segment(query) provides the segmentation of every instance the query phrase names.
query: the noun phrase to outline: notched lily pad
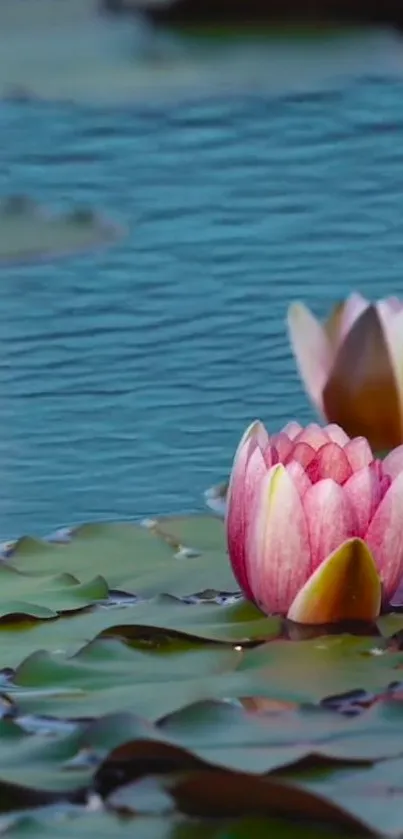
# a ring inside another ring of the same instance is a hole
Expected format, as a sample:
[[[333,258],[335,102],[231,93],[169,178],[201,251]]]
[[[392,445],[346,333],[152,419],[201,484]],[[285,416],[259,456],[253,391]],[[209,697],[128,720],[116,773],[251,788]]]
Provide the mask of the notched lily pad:
[[[108,586],[104,578],[100,576],[94,577],[86,582],[82,582],[72,574],[62,573],[52,576],[39,573],[35,575],[21,571],[3,562],[0,566],[0,622],[23,616],[44,620],[54,618],[64,612],[72,612],[82,609],[107,598],[109,593]]]
[[[90,207],[76,207],[64,213],[55,213],[43,207],[27,196],[23,195],[11,195],[0,201],[0,264],[31,262],[72,255],[95,247],[111,244],[123,235],[123,231],[118,225],[107,220]]]
[[[69,573],[82,576],[91,574],[95,568],[105,577],[110,588],[117,589],[131,595],[150,597],[163,593],[181,596],[188,596],[201,591],[234,592],[238,590],[225,549],[223,529],[221,523],[211,516],[191,516],[181,519],[163,520],[161,525],[146,527],[131,523],[98,523],[82,525],[72,531],[70,543],[62,544],[28,538],[20,539],[8,552],[8,562],[18,569],[30,574],[36,573],[51,574],[58,567]],[[178,555],[178,548],[192,540],[197,549],[189,554]]]
[[[134,643],[130,647],[117,639],[105,638],[91,642],[71,658],[59,652],[51,654],[39,650],[31,654],[16,670],[7,692],[18,704],[18,714],[44,714],[60,717],[92,717],[120,710],[133,711],[154,720],[166,712],[174,710],[195,699],[217,694],[221,696],[235,689],[237,684],[236,670],[239,658],[237,651],[226,647],[169,643],[158,647]]]
[[[224,527],[216,518],[209,515],[191,515],[179,517],[163,517],[148,521],[147,526],[157,535],[164,539],[177,551],[183,548],[193,549],[195,553],[202,553],[212,551],[226,551]]]
[[[100,717],[99,719],[78,725],[74,731],[54,730],[52,736],[40,734],[27,734],[16,722],[8,720],[0,721],[0,811],[13,809],[12,802],[14,795],[20,795],[15,808],[37,806],[63,799],[84,803],[86,796],[85,790],[93,775],[95,769],[112,749],[125,742],[127,738],[149,736],[148,724],[131,714],[119,713]],[[7,784],[11,785],[11,790],[7,790]],[[6,799],[10,792],[10,802]]]

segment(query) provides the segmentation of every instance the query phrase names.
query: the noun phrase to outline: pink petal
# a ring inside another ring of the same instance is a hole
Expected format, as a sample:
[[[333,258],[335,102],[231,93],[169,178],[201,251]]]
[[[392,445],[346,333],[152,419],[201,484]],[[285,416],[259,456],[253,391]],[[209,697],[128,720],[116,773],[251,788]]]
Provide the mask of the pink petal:
[[[335,423],[331,423],[326,426],[326,430],[327,434],[331,441],[336,443],[343,448],[349,443],[350,439],[349,437],[340,426]]]
[[[353,512],[348,498],[341,487],[331,479],[325,479],[314,485],[305,493],[303,500],[303,505],[308,524],[311,552],[311,573],[315,570],[321,562],[346,540],[356,535],[356,525]]]
[[[307,467],[307,473],[312,483],[314,483],[327,478],[331,478],[341,485],[345,483],[352,474],[352,470],[347,457],[342,448],[337,443],[331,442],[322,446],[316,453],[314,458]]]
[[[286,434],[290,440],[294,440],[297,435],[302,431],[302,427],[297,421],[291,421],[283,428],[281,433]]]
[[[267,469],[260,449],[256,442],[258,437],[262,435],[262,424],[257,420],[249,426],[242,437],[234,458],[227,494],[227,502],[225,524],[226,528],[228,549],[233,571],[238,583],[248,598],[251,596],[245,565],[245,550],[246,516],[247,506],[251,491],[251,482],[260,478]],[[251,467],[247,467],[252,458]]]
[[[383,468],[385,473],[389,475],[392,479],[396,478],[399,473],[403,471],[403,444],[394,449],[384,458],[383,463]]]
[[[396,590],[403,575],[403,473],[400,473],[392,483],[375,513],[369,526],[365,539],[373,555],[383,582],[385,598],[389,601]]]
[[[247,561],[251,586],[256,603],[267,613],[275,612],[286,613],[292,601],[308,577],[310,561],[310,555],[306,520],[298,491],[286,470],[280,463],[267,473],[261,482],[259,494],[256,496],[247,539]]]
[[[351,505],[354,511],[357,524],[357,535],[364,538],[366,534],[371,520],[382,499],[382,485],[378,477],[377,470],[374,463],[354,473],[344,485],[343,490]]]
[[[271,443],[277,451],[278,455],[278,462],[284,462],[292,450],[293,448],[293,443],[285,432],[280,432],[273,435],[271,439]]]
[[[344,451],[354,472],[357,471],[369,465],[373,461],[374,457],[370,445],[365,437],[355,437],[344,447]]]
[[[306,443],[312,447],[316,451],[322,446],[332,440],[327,432],[327,428],[321,428],[318,424],[312,423],[304,428],[294,439],[294,444],[302,443]]]
[[[269,468],[279,462],[279,457],[278,452],[275,446],[270,443],[263,449],[259,446],[258,447],[262,454],[264,460],[266,464],[267,468]]]
[[[387,307],[391,313],[396,314],[403,310],[403,303],[400,299],[395,296],[390,296],[382,301],[385,307]]]
[[[302,442],[296,445],[286,459],[285,463],[291,463],[292,461],[296,461],[300,463],[305,469],[309,464],[315,457],[316,452],[308,443]]]
[[[383,463],[380,459],[375,459],[370,465],[376,475],[379,484],[380,492],[380,502],[388,490],[392,483],[392,477],[384,472]]]
[[[345,302],[342,314],[341,325],[339,336],[339,347],[355,322],[368,307],[370,305],[368,300],[366,300],[361,294],[353,292]]]
[[[302,499],[306,492],[312,485],[306,471],[302,465],[297,461],[292,460],[285,467],[288,474],[292,480],[298,492],[301,499]]]
[[[396,314],[392,314],[390,310],[383,300],[377,304],[377,310],[381,323],[384,337],[390,360],[400,405],[401,421],[402,430],[401,435],[403,439],[403,312],[401,311]]]
[[[259,446],[263,451],[269,444],[270,439],[266,428],[260,420],[255,420],[251,425],[247,431],[249,430],[250,435],[253,436]]]
[[[294,303],[288,309],[288,325],[290,340],[300,373],[308,393],[320,412],[322,412],[323,406],[322,394],[332,365],[333,355],[330,343],[322,326],[309,310],[301,303]]]
[[[378,301],[374,304],[385,332],[387,332],[392,323],[401,312],[402,310],[402,304],[395,298],[390,297]]]
[[[250,516],[251,507],[255,494],[259,489],[260,483],[263,477],[268,471],[267,465],[263,457],[261,449],[257,446],[255,446],[247,462],[244,483],[245,522],[247,523]],[[253,447],[253,443],[250,445]]]
[[[248,453],[246,449],[238,458],[236,476],[233,472],[228,490],[225,522],[226,526],[228,552],[235,578],[248,599],[252,596],[246,573],[245,562],[245,537],[246,527],[245,516],[244,487],[246,467]]]
[[[250,441],[256,441],[262,449],[267,446],[269,442],[269,438],[266,429],[260,420],[255,420],[248,426],[243,434],[239,443],[234,457],[231,476],[236,469],[238,459],[245,448]]]

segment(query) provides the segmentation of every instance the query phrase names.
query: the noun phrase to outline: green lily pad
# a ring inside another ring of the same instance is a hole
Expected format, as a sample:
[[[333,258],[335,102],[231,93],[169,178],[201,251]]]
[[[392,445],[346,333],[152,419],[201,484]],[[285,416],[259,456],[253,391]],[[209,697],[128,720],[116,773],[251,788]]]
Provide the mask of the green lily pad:
[[[63,612],[75,611],[107,598],[109,593],[108,586],[104,578],[100,576],[90,579],[84,583],[71,574],[67,573],[60,573],[55,576],[40,575],[31,576],[23,571],[18,570],[5,563],[0,563],[0,620],[17,616],[27,616],[43,620],[56,617]]]
[[[9,690],[22,714],[48,714],[58,717],[90,717],[121,710],[134,712],[150,719],[155,719],[190,702],[213,695],[224,696],[231,690],[245,690],[245,680],[239,686],[235,671],[239,661],[239,654],[231,649],[214,646],[208,648],[170,645],[167,649],[157,650],[131,648],[116,640],[99,640],[91,643],[72,658],[39,651],[33,654],[18,667]]]
[[[239,670],[243,672],[249,671],[255,685],[259,682],[262,696],[291,700],[297,702],[316,702],[321,700],[327,695],[338,694],[358,688],[371,691],[386,688],[389,683],[398,678],[399,668],[403,668],[403,653],[387,652],[376,645],[376,639],[340,635],[292,643],[284,641],[260,645],[257,649],[249,651],[240,664]]]
[[[70,212],[56,214],[45,210],[27,197],[15,195],[3,200],[0,204],[0,263],[33,261],[64,256],[91,249],[93,246],[111,244],[123,234],[117,226],[106,220],[89,208],[74,208]]]
[[[222,522],[216,518],[209,515],[188,515],[190,516],[157,518],[148,522],[148,528],[157,535],[166,540],[174,549],[179,550],[184,546],[199,553],[214,551],[226,553],[225,531]]]
[[[93,716],[121,710],[131,710],[154,721],[199,700],[231,698],[242,700],[246,698],[250,707],[267,707],[283,711],[265,721],[266,733],[279,748],[271,752],[267,747],[262,755],[265,767],[258,766],[254,771],[262,771],[301,759],[313,750],[312,743],[308,742],[310,725],[326,740],[321,727],[323,720],[331,719],[331,738],[339,732],[333,751],[317,750],[326,757],[373,760],[381,754],[394,755],[403,749],[398,737],[394,714],[391,733],[388,715],[377,717],[376,738],[363,740],[360,724],[347,721],[351,731],[347,747],[341,734],[346,718],[323,708],[315,718],[308,715],[294,728],[295,717],[286,713],[288,707],[297,707],[302,702],[325,700],[329,693],[339,693],[359,687],[384,692],[403,662],[403,653],[387,653],[384,657],[373,659],[370,653],[370,642],[365,639],[347,639],[335,649],[334,640],[325,653],[310,642],[290,643],[275,641],[252,650],[214,645],[208,647],[191,644],[162,643],[157,649],[144,643],[131,648],[116,640],[98,639],[82,649],[71,659],[60,653],[35,652],[18,667],[8,689],[22,714],[48,714],[59,718]],[[248,758],[241,747],[236,751],[222,751],[223,765],[239,769],[248,767]],[[204,724],[202,742],[207,747],[210,729],[215,745],[223,745],[210,717]],[[194,749],[194,743],[176,739],[174,743]],[[298,740],[298,731],[304,731],[302,747]],[[364,663],[358,682],[356,672],[360,670],[361,658]],[[224,718],[231,720],[230,713],[224,706]],[[232,766],[234,755],[241,765]],[[363,720],[374,719],[367,711]],[[263,742],[262,735],[258,732],[257,743]],[[203,759],[212,762],[212,758],[203,753]],[[241,719],[253,719],[253,712]],[[191,726],[197,729],[195,715]],[[344,658],[348,661],[345,667],[340,666]],[[269,721],[274,721],[274,730],[270,729]],[[237,745],[232,733],[232,748]],[[301,676],[305,668],[307,681]],[[320,669],[320,655],[324,661]]]
[[[377,622],[377,625],[383,637],[387,638],[400,632],[403,630],[403,613],[390,613],[392,614],[387,614],[380,617]]]
[[[343,74],[389,72],[389,55],[399,54],[393,38],[382,33],[367,37],[362,33],[347,33],[345,37],[309,39],[296,43],[294,34],[283,40],[278,50],[278,32],[275,28],[266,39],[259,38],[245,45],[245,39],[215,42],[210,40],[196,44],[194,38],[159,37],[150,27],[143,27],[135,16],[120,21],[117,16],[98,15],[94,0],[71,0],[68,4],[46,0],[35,0],[35,3],[7,2],[0,5],[0,26],[2,62],[0,76],[0,95],[19,102],[41,99],[84,103],[113,104],[140,101],[149,103],[150,99],[208,91],[244,91],[259,80],[259,90],[263,83],[268,92],[276,93],[298,89],[304,84],[310,90],[341,76],[335,69],[343,62]]]
[[[189,820],[187,825],[181,817],[140,816],[128,819],[106,811],[98,812],[82,812],[66,811],[60,808],[60,810],[53,810],[49,815],[39,812],[15,819],[7,830],[6,836],[12,839],[73,839],[91,839],[95,836],[99,839],[205,839],[211,839],[215,836],[216,828],[212,829],[205,825],[203,834],[193,825],[193,820]]]
[[[5,782],[26,787],[34,791],[66,792],[86,786],[92,777],[95,767],[108,752],[112,748],[126,741],[129,730],[134,737],[142,737],[147,730],[147,726],[133,716],[120,713],[78,726],[76,732],[65,734],[55,734],[51,737],[38,734],[34,736],[27,734],[12,720],[0,720],[0,810],[11,809],[1,797],[1,783]]]
[[[47,812],[41,811],[9,818],[6,836],[12,839],[69,839],[73,836],[77,839],[91,839],[95,836],[99,839],[252,839],[267,839],[267,836],[274,835],[280,839],[329,839],[329,832],[317,828],[312,831],[299,825],[290,826],[283,822],[266,819],[241,819],[236,821],[219,819],[199,820],[176,815],[155,816],[134,814],[133,818],[127,817],[130,812],[131,789],[126,794],[128,802],[126,813],[120,817],[110,810],[80,812],[72,809],[52,808]],[[332,839],[351,839],[345,833],[337,835],[332,832]],[[138,799],[138,791],[133,789],[133,801]]]
[[[368,793],[366,770],[380,761],[396,766],[403,753],[403,692],[399,687],[403,661],[399,638],[389,638],[403,629],[401,615],[382,616],[374,627],[351,627],[351,632],[374,633],[366,636],[343,633],[326,635],[326,628],[299,627],[266,615],[240,597],[227,556],[223,522],[209,515],[154,519],[143,524],[88,524],[75,529],[65,545],[25,537],[12,546],[0,570],[0,661],[2,688],[0,715],[0,829],[12,836],[89,836],[94,829],[101,836],[126,835],[167,839],[241,839],[273,833],[283,839],[325,839],[318,819],[352,839],[369,829],[397,839],[400,822],[397,803],[389,817],[385,808],[385,784],[380,780],[382,802],[365,810],[360,784]],[[15,813],[23,808],[31,811],[21,820]],[[303,816],[310,831],[294,823]],[[355,785],[347,796],[347,776]],[[104,798],[108,811],[100,810]]]
[[[156,645],[167,639],[180,638],[242,646],[276,637],[281,631],[281,620],[264,616],[251,604],[242,602],[234,605],[220,606],[216,604],[191,606],[172,597],[163,596],[125,608],[102,608],[47,623],[25,622],[0,625],[0,660],[2,666],[15,667],[34,650],[41,649],[49,651],[61,650],[68,655],[72,655],[96,636],[116,636],[134,641],[144,639]]]
[[[329,822],[334,825],[344,826],[359,830],[364,823],[340,806],[321,796],[282,780],[241,772],[237,772],[195,764],[190,754],[163,744],[154,744],[137,741],[114,750],[109,756],[96,775],[96,786],[107,799],[117,786],[121,786],[123,777],[133,777],[138,781],[139,760],[144,759],[147,766],[151,760],[155,773],[163,777],[163,786],[175,800],[180,811],[192,815],[216,816],[255,815],[259,813],[296,819],[309,816],[312,820]],[[160,756],[160,765],[158,759],[158,749]]]
[[[120,817],[110,811],[80,813],[53,808],[47,815],[42,811],[10,819],[6,835],[12,839],[69,839],[73,836],[77,839],[91,839],[96,836],[100,839],[252,839],[266,839],[270,836],[274,836],[278,839],[344,839],[356,839],[356,835],[341,829],[330,833],[328,827],[314,826],[263,818],[247,818],[235,820],[216,819],[202,820],[180,816],[145,816],[139,815],[129,818],[127,814]],[[134,789],[133,799],[137,799],[137,790]],[[130,790],[125,794],[130,803]]]
[[[359,818],[373,834],[391,837],[401,836],[403,829],[403,788],[400,780],[403,769],[403,757],[379,762],[374,766],[353,770],[340,772],[337,776],[322,779],[308,780],[301,775],[296,779],[299,787],[316,794],[323,795],[337,806],[341,806],[353,816]]]
[[[322,758],[334,764],[368,762],[401,754],[402,746],[399,732],[403,716],[402,705],[391,702],[377,704],[366,713],[356,718],[343,716],[314,706],[305,706],[289,710],[271,711],[256,715],[245,710],[242,705],[206,701],[179,710],[160,721],[158,726],[166,737],[205,762],[234,770],[262,773],[297,764],[304,758],[311,758],[313,765],[318,758]]]
[[[220,591],[236,591],[238,587],[231,570],[227,555],[223,547],[223,537],[218,539],[216,518],[212,517],[201,517],[201,524],[195,516],[190,518],[190,530],[202,539],[201,549],[196,550],[196,556],[178,552],[182,546],[170,543],[153,529],[125,523],[104,523],[84,525],[74,530],[70,544],[63,545],[27,538],[19,540],[12,551],[8,562],[19,570],[31,574],[52,574],[57,567],[62,571],[84,577],[93,573],[94,569],[105,577],[110,587],[145,597],[151,597],[160,593],[187,595],[208,589]],[[209,549],[203,550],[203,539],[210,545]]]

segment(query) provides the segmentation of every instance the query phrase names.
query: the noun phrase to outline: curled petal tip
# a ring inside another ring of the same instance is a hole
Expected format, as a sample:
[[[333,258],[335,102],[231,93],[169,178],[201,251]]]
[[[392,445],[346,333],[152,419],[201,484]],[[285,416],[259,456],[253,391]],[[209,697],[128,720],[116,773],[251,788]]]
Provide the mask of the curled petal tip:
[[[346,541],[319,566],[296,596],[288,612],[288,618],[296,623],[315,624],[325,624],[353,620],[372,621],[378,616],[381,608],[382,590],[381,581],[372,555],[366,544],[360,539],[354,538]]]
[[[269,436],[265,427],[263,423],[259,419],[255,419],[249,426],[246,430],[242,439],[242,444],[249,440],[254,439],[261,448],[263,450],[268,446],[269,442]]]
[[[246,429],[241,439],[241,443],[243,443],[250,439],[250,438],[258,436],[262,433],[267,434],[266,430],[263,423],[258,419],[254,419],[249,425]]]

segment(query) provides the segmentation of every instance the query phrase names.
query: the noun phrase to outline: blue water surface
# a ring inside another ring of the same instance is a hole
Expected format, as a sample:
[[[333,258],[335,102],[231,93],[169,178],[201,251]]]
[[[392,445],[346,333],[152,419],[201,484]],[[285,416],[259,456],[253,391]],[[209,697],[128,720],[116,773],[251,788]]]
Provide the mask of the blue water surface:
[[[233,452],[246,423],[258,415],[274,430],[293,416],[305,422],[314,416],[298,379],[285,328],[286,307],[291,300],[302,297],[321,315],[333,301],[355,288],[368,295],[403,294],[403,82],[365,78],[341,90],[270,97],[249,95],[125,108],[92,108],[69,105],[1,103],[0,193],[23,192],[59,208],[75,202],[88,202],[129,226],[128,236],[114,247],[59,262],[0,269],[0,536],[5,539],[25,532],[44,533],[60,525],[112,516],[117,518],[202,509],[202,490],[226,477]]]

